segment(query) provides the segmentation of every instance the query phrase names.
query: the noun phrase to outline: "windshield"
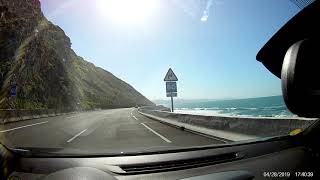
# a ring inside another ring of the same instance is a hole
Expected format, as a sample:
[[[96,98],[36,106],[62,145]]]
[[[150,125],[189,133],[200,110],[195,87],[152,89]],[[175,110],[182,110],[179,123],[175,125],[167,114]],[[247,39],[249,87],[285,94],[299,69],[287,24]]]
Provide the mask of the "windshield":
[[[10,148],[29,151],[33,153],[70,155],[115,154],[135,153],[207,146],[217,146],[270,137],[297,134],[313,123],[314,119],[300,118],[288,111],[282,98],[280,80],[274,76],[259,62],[255,58],[258,51],[285,23],[303,8],[297,1],[283,0],[243,0],[239,1],[225,0],[50,0],[7,0],[0,2],[0,88],[0,142]]]

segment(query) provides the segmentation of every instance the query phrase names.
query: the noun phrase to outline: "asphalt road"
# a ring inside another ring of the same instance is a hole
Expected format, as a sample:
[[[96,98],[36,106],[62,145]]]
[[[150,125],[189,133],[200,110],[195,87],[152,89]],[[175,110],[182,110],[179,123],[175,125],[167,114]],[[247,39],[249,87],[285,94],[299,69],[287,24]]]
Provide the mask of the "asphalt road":
[[[173,148],[208,145],[213,144],[220,144],[224,142],[185,131],[163,124],[139,114],[135,108],[128,108],[126,109],[121,109],[105,110],[89,112],[84,112],[60,116],[30,120],[0,125],[0,142],[10,147],[29,148],[36,148],[54,152],[58,151],[72,153],[115,153]]]

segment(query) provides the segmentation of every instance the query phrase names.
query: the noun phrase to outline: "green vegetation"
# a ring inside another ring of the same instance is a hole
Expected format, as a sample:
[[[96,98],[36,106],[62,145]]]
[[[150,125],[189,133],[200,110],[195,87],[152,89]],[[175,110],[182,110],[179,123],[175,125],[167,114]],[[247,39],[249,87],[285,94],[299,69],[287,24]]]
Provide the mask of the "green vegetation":
[[[49,108],[47,106],[43,104],[38,102],[34,102],[30,100],[17,99],[13,99],[13,100],[9,102],[12,108],[13,107],[17,109],[45,109]]]

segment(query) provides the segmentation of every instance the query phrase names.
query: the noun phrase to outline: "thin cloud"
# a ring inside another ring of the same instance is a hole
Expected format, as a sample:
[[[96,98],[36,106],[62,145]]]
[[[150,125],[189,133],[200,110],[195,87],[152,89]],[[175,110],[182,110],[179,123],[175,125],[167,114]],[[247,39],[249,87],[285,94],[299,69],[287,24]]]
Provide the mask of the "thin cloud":
[[[200,20],[203,22],[206,22],[207,21],[209,17],[209,13],[210,9],[213,4],[213,0],[208,0],[206,6],[205,11],[204,9],[203,14]]]

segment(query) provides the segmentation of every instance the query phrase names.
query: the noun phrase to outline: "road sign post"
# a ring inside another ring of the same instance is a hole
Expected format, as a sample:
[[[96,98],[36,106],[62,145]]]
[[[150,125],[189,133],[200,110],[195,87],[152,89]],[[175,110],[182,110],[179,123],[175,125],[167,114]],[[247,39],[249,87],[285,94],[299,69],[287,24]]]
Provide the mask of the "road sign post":
[[[174,112],[173,101],[173,96],[171,96],[171,112]]]
[[[174,112],[173,101],[173,97],[177,97],[177,86],[176,81],[178,81],[178,79],[176,75],[174,73],[170,67],[169,69],[164,79],[164,80],[166,83],[166,93],[167,97],[171,97],[171,112]]]

